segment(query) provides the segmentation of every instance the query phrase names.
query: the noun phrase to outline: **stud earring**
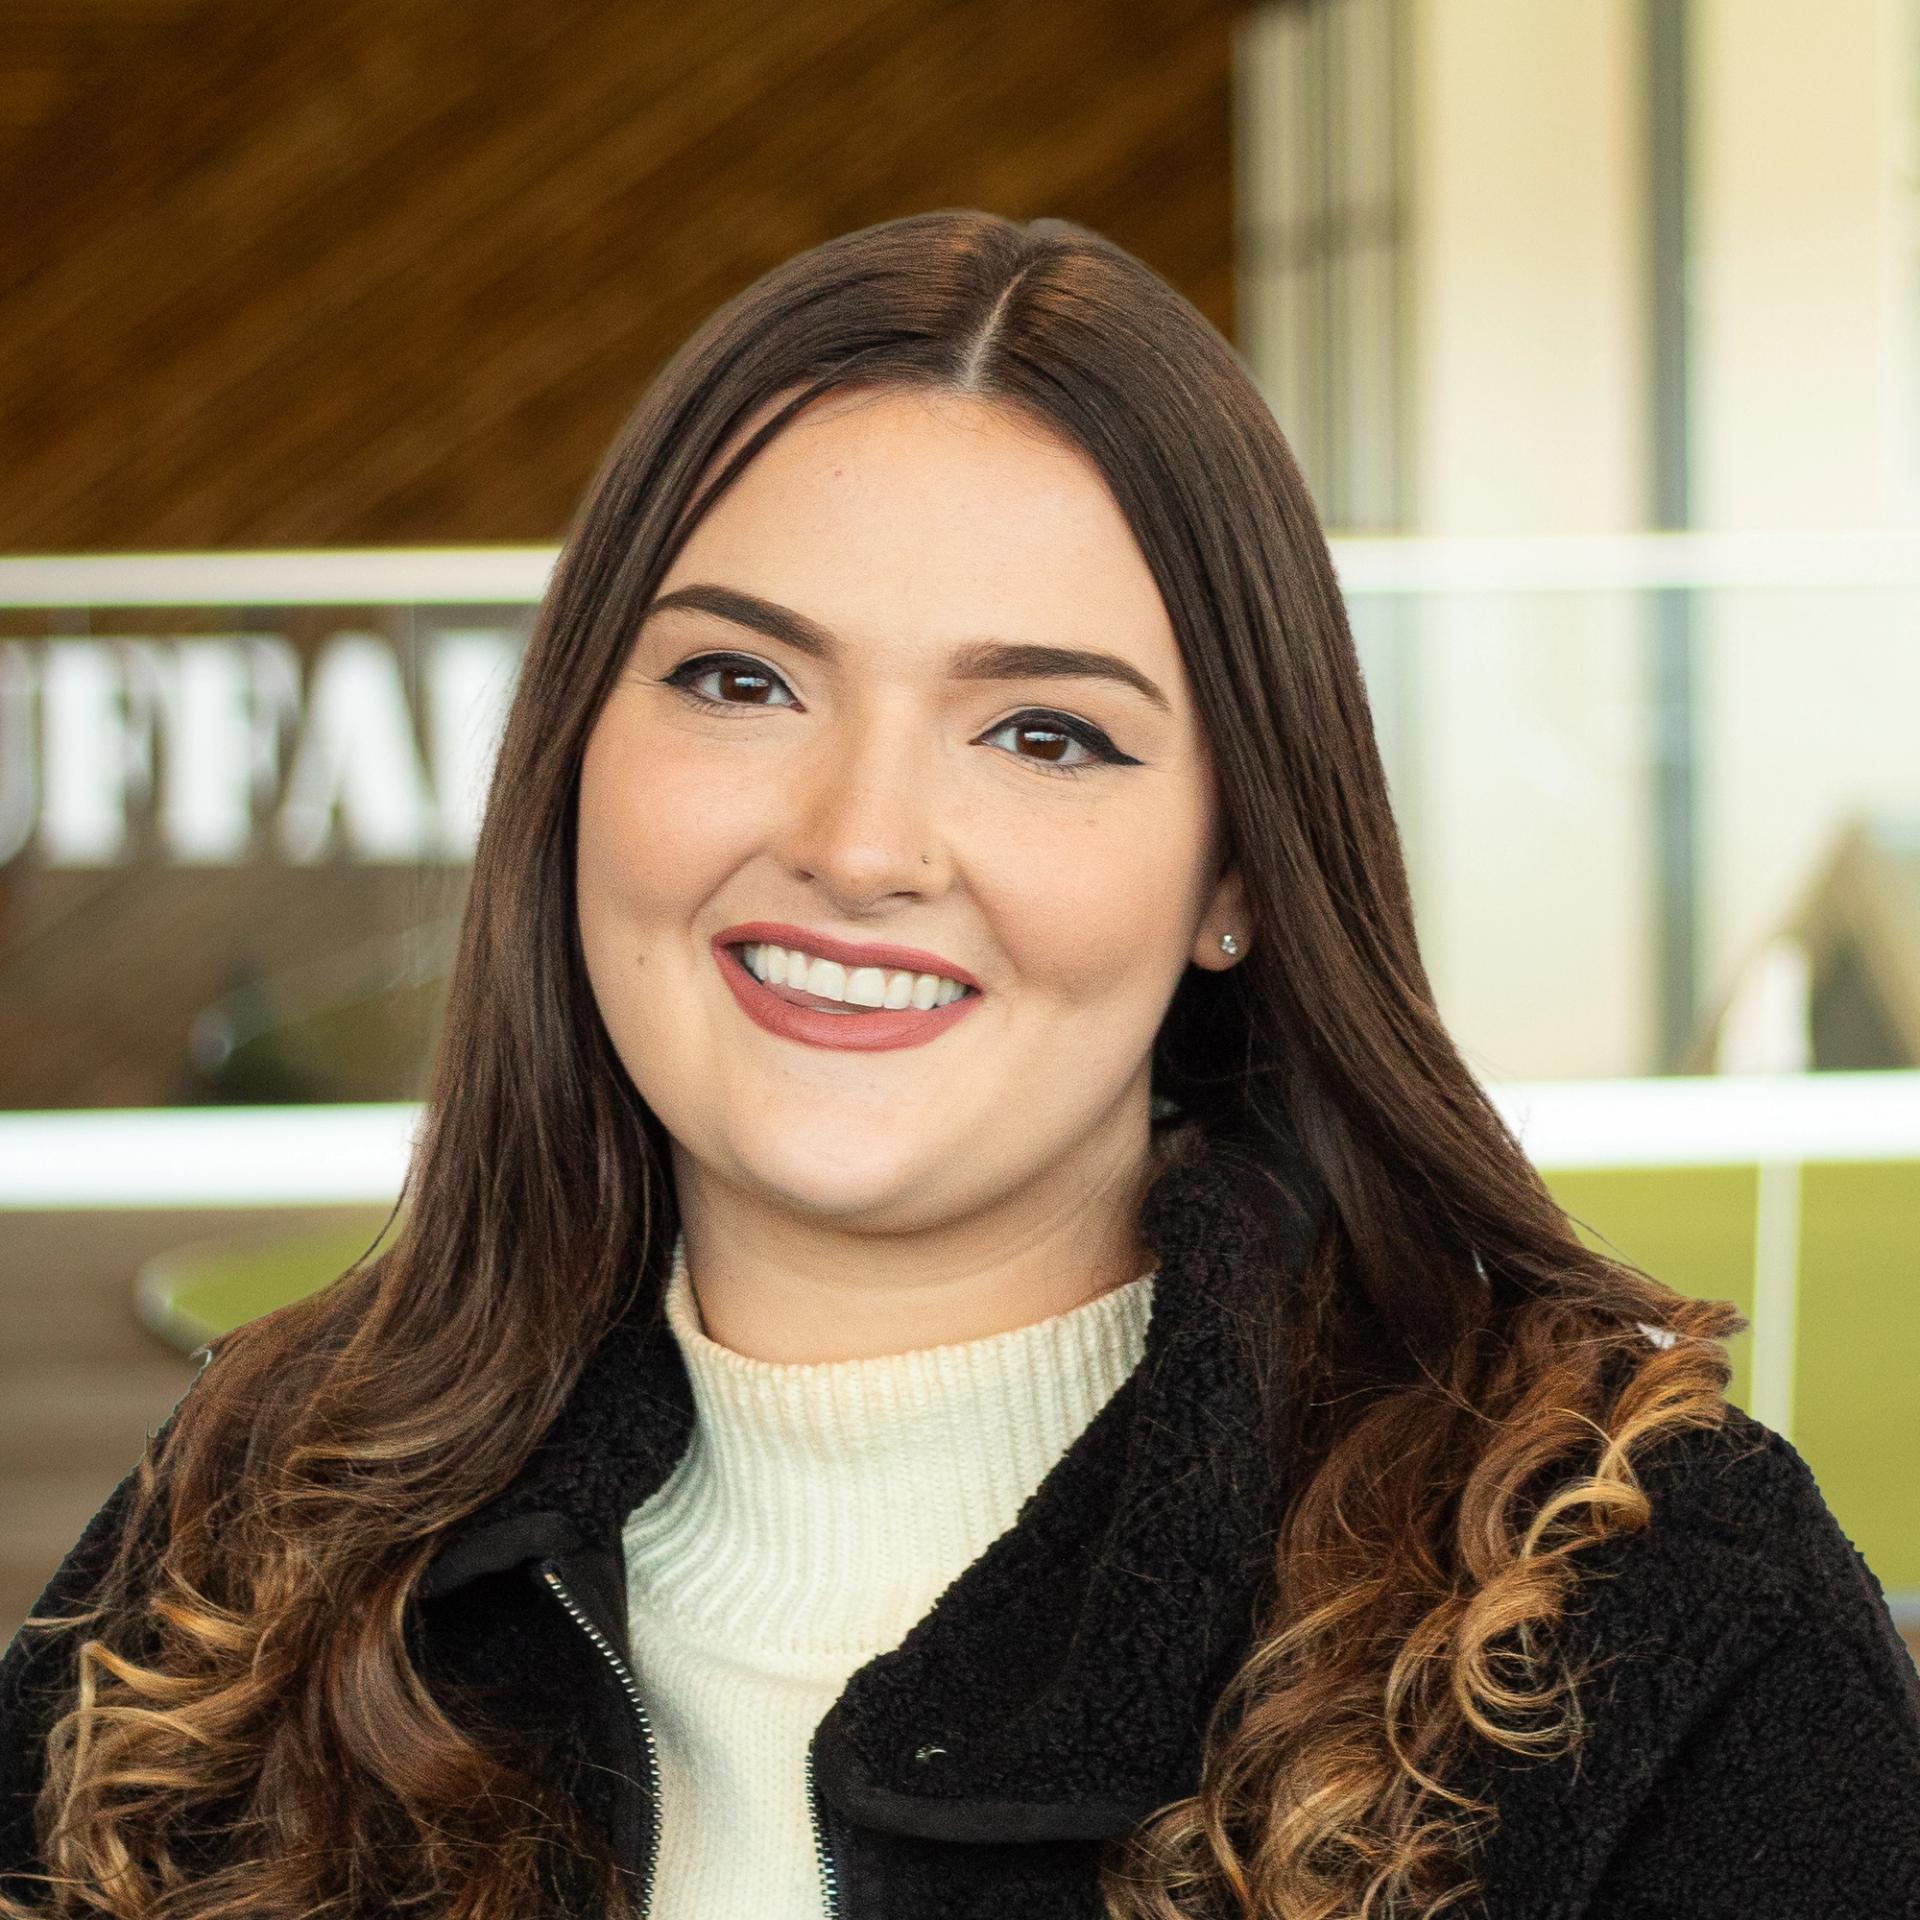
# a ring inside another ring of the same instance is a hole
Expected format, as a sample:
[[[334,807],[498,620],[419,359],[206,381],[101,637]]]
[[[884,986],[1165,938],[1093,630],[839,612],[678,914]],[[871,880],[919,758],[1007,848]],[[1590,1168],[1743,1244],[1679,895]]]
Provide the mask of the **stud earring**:
[[[1230,956],[1235,955],[1239,952],[1239,943],[1235,935],[1231,932],[1221,935],[1219,943],[1222,951]]]

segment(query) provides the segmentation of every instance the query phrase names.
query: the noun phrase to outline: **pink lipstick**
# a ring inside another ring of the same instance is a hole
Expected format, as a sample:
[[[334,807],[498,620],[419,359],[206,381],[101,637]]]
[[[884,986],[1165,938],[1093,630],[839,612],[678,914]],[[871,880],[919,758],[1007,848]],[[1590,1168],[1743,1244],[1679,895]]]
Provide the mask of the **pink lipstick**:
[[[921,1044],[939,1036],[964,1017],[983,997],[969,972],[922,950],[877,943],[851,943],[816,935],[780,923],[752,922],[725,929],[711,942],[720,971],[744,1012],[765,1030],[805,1044],[851,1051],[883,1050]],[[788,946],[851,966],[877,966],[937,974],[960,981],[973,989],[944,1005],[928,1009],[862,1009],[845,1013],[824,1011],[800,1002],[789,989],[758,980],[747,968],[738,947],[763,942]]]

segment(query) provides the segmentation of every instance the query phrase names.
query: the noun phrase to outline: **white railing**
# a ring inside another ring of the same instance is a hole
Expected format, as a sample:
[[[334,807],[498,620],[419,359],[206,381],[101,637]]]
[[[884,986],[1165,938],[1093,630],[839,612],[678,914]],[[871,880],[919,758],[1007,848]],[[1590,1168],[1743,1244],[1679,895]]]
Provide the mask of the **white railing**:
[[[1791,588],[1920,587],[1920,543],[1910,531],[1672,532],[1520,536],[1331,536],[1329,543],[1343,592],[1389,594]],[[378,605],[532,605],[543,594],[559,550],[554,545],[476,546],[0,556],[0,608],[63,608]]]
[[[417,1103],[0,1111],[0,1209],[163,1207],[239,1208],[389,1202],[397,1193],[422,1109]],[[1545,1171],[1920,1160],[1920,1070],[1489,1083],[1487,1090],[1535,1163]]]
[[[1819,1162],[1920,1161],[1920,1070],[1512,1083],[1488,1086],[1497,1105],[1541,1171],[1753,1165],[1758,1171],[1752,1334],[1752,1412],[1785,1434],[1792,1428],[1800,1254],[1800,1170]],[[0,1113],[0,1209],[258,1208],[391,1203],[399,1191],[422,1110],[416,1103]]]
[[[544,592],[558,549],[553,546],[479,546],[439,548],[393,548],[0,556],[0,607],[41,608],[291,607],[297,606],[534,604]]]

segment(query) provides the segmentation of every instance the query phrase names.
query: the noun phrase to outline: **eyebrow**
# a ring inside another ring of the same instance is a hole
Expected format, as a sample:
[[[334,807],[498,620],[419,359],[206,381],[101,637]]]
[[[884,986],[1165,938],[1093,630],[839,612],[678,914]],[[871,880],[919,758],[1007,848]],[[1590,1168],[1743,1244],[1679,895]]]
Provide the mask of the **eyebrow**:
[[[1163,712],[1171,712],[1167,698],[1149,677],[1120,657],[1105,652],[1034,643],[980,640],[963,643],[952,652],[949,672],[960,681],[1071,677],[1111,680],[1132,688]],[[691,583],[652,601],[641,622],[658,613],[678,609],[704,612],[784,642],[814,658],[832,661],[839,654],[839,642],[828,628],[800,612],[736,588],[710,583]]]

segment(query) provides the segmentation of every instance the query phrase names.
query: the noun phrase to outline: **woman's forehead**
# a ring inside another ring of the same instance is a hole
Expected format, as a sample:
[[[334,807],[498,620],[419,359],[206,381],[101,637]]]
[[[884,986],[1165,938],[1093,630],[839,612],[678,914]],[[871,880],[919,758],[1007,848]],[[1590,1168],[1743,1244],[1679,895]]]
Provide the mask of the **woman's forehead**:
[[[1139,665],[1162,682],[1177,671],[1177,647],[1155,580],[1103,478],[1086,458],[1000,423],[990,405],[910,394],[889,408],[886,396],[793,422],[762,450],[688,537],[660,585],[662,595],[696,582],[734,588],[775,600],[828,627],[904,644],[940,646],[990,634],[1040,645],[1091,646],[1142,656]]]

